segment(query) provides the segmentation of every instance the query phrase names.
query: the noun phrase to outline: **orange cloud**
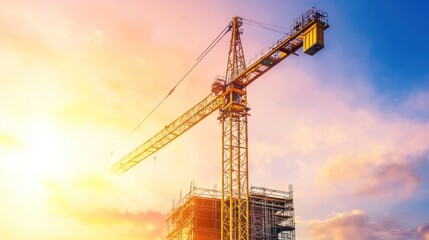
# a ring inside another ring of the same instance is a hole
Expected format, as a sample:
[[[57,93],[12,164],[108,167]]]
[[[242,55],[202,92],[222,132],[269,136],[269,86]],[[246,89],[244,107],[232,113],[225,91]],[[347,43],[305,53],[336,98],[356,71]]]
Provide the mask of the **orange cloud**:
[[[112,200],[107,196],[116,193],[115,186],[102,176],[98,176],[94,174],[79,177],[71,182],[70,186],[64,183],[59,183],[52,181],[47,181],[46,185],[48,192],[48,201],[50,214],[56,217],[64,218],[74,220],[81,226],[82,231],[88,236],[101,234],[104,239],[163,239],[166,228],[165,223],[166,215],[158,211],[150,210],[123,210],[113,207],[108,202]],[[122,234],[122,238],[115,238],[117,234]],[[102,229],[101,233],[96,229]]]
[[[395,195],[400,198],[404,196],[408,196],[413,193],[417,186],[421,183],[421,179],[414,168],[411,164],[389,164],[375,169],[373,173],[368,176],[368,179],[365,184],[359,187],[356,191],[357,194],[367,196],[391,196]]]
[[[361,122],[354,127],[356,131],[355,133],[351,132],[348,140],[344,141],[348,146],[331,155],[320,167],[318,178],[319,184],[326,187],[330,186],[334,187],[343,184],[347,184],[351,193],[358,194],[362,196],[410,196],[421,181],[416,169],[418,165],[423,163],[429,148],[429,136],[425,133],[429,131],[429,125],[397,117],[389,119],[382,117],[378,114],[373,114],[370,121],[361,115],[356,115],[356,121]],[[362,122],[359,117],[363,117]]]
[[[417,236],[421,233],[426,234],[426,228],[421,226],[417,229],[408,229],[398,225],[398,223],[393,219],[387,216],[382,219],[376,219],[369,216],[365,213],[359,210],[352,210],[354,211],[343,213],[338,213],[334,216],[325,220],[314,220],[308,222],[309,240],[405,240],[403,239],[412,240],[416,240],[421,239]]]
[[[165,223],[166,215],[157,211],[141,211],[131,212],[126,210],[121,212],[119,209],[96,208],[88,210],[80,209],[73,209],[73,211],[67,212],[67,216],[78,220],[82,223],[100,226],[100,227],[113,228],[120,226],[128,228],[134,237],[138,237],[142,239],[161,239],[163,236],[166,228]]]
[[[341,156],[324,164],[320,169],[319,178],[323,185],[328,184],[332,185],[341,184],[348,184],[348,189],[351,189],[350,193],[362,196],[382,196],[386,197],[395,195],[400,198],[410,196],[420,183],[421,178],[417,172],[416,165],[425,158],[419,157],[417,161],[410,157],[405,157],[401,158],[397,156],[379,156],[364,153],[358,156]],[[392,161],[393,158],[397,161]]]

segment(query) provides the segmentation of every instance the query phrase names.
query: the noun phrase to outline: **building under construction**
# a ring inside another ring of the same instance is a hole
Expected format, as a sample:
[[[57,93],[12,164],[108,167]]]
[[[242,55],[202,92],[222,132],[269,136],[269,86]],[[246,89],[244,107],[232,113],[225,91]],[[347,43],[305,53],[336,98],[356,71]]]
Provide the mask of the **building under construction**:
[[[181,196],[178,202],[174,203],[167,220],[168,224],[167,240],[216,240],[221,239],[221,192],[214,189],[210,189],[198,188],[191,184],[190,190],[185,196]],[[249,199],[250,233],[250,239],[255,240],[295,240],[295,228],[293,198],[293,192],[291,184],[288,191],[282,191],[259,187],[251,187]]]

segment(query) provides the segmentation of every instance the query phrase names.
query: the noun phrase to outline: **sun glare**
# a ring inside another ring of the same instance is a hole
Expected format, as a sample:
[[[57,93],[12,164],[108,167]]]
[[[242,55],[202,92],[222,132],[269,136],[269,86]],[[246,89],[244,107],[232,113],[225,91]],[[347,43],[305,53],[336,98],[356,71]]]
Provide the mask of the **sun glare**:
[[[31,123],[24,143],[26,149],[24,150],[26,159],[23,160],[26,164],[25,167],[29,174],[41,177],[46,177],[55,178],[63,176],[66,170],[65,162],[65,156],[63,155],[64,145],[62,147],[61,130],[57,123],[48,117],[37,117]]]
[[[42,204],[46,196],[46,181],[63,181],[70,173],[67,167],[67,160],[64,153],[65,148],[62,144],[61,134],[62,130],[59,124],[49,117],[42,116],[33,118],[23,128],[20,137],[21,145],[19,149],[10,152],[5,166],[8,170],[10,182],[9,184],[13,184],[15,191],[19,192],[21,196],[26,196],[19,201],[32,201],[33,204],[38,203]]]

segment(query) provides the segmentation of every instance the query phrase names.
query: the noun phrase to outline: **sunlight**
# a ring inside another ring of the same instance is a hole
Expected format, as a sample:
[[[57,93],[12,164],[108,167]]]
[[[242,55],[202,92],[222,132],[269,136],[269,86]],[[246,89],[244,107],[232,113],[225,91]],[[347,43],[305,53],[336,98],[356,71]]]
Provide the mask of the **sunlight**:
[[[17,151],[10,151],[7,156],[7,161],[3,162],[5,169],[8,169],[7,173],[9,181],[5,184],[13,186],[14,191],[20,195],[19,204],[27,206],[27,202],[31,201],[31,207],[44,205],[46,194],[46,183],[48,180],[61,181],[65,179],[71,171],[67,167],[67,159],[64,153],[65,148],[62,144],[61,139],[62,128],[52,119],[45,116],[39,116],[30,119],[28,123],[22,130],[21,134],[16,135],[21,138],[22,144]]]
[[[67,171],[65,157],[63,153],[64,151],[64,146],[62,146],[61,131],[62,131],[56,122],[49,118],[44,116],[39,116],[34,119],[31,122],[28,133],[24,142],[26,147],[25,152],[26,159],[24,159],[25,165],[28,174],[45,178],[61,178]]]

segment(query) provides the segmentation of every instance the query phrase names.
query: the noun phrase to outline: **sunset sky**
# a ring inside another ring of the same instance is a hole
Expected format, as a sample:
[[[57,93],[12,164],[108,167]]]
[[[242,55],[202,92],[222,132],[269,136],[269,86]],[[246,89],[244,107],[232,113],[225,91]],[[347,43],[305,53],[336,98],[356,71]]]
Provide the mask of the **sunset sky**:
[[[295,18],[312,6],[328,12],[330,28],[325,32],[325,48],[313,57],[299,52],[299,57],[291,56],[248,87],[248,99],[251,109],[249,121],[250,185],[286,190],[289,183],[294,185],[297,240],[429,240],[429,4],[424,1],[329,1],[291,0],[185,1],[45,0],[28,1],[0,0],[0,240],[104,240],[165,239],[165,218],[175,198],[188,191],[191,181],[204,188],[219,187],[221,178],[221,131],[216,112],[156,154],[121,176],[110,175],[109,169],[112,164],[206,96],[215,76],[225,74],[229,34],[176,89],[157,110],[131,137],[127,136],[193,65],[202,52],[234,16],[289,28]],[[244,23],[242,39],[245,56],[249,59],[283,35]]]

